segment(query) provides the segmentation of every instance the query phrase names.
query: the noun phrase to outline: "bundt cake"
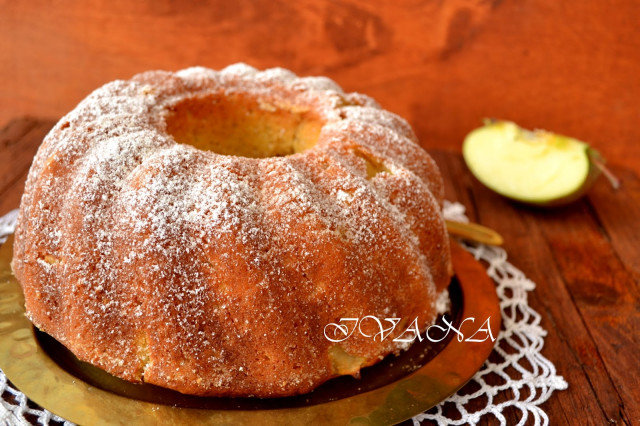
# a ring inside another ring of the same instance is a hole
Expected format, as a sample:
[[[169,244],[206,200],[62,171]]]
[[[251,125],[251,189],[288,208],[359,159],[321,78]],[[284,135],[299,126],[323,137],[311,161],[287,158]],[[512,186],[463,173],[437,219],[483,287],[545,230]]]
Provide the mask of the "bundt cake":
[[[446,291],[452,272],[448,238],[441,211],[444,184],[433,160],[421,149],[409,125],[362,94],[344,93],[333,81],[322,77],[300,78],[279,67],[260,72],[241,63],[216,71],[200,67],[175,72],[147,71],[127,81],[114,81],[96,90],[57,123],[41,144],[29,172],[16,230],[12,268],[23,288],[27,313],[34,325],[62,343],[78,357],[128,381],[145,382],[195,395],[276,397],[307,392],[334,376],[352,374],[407,346],[393,340],[417,317],[421,328],[435,321],[437,301]],[[345,319],[367,316],[402,319],[387,339],[364,337],[376,331],[373,322],[339,343],[326,338],[326,325]]]

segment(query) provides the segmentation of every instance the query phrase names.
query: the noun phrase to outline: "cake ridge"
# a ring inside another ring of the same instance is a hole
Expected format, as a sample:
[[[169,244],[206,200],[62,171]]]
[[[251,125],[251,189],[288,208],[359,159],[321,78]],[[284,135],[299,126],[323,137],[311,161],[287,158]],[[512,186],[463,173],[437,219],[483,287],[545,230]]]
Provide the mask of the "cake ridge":
[[[23,287],[28,315],[35,325],[64,343],[77,356],[127,380],[148,382],[187,393],[224,396],[279,396],[307,392],[335,375],[351,373],[405,347],[392,341],[376,342],[360,337],[335,345],[323,337],[323,326],[346,316],[420,316],[427,324],[436,316],[436,299],[447,287],[451,273],[448,239],[441,212],[443,184],[435,163],[420,146],[408,123],[363,94],[347,93],[327,77],[300,77],[279,67],[261,71],[244,64],[234,64],[218,72],[197,66],[175,72],[151,71],[101,86],[61,119],[45,137],[29,172],[18,220],[12,266]],[[257,126],[294,125],[292,151],[280,156],[249,157],[204,150],[180,141],[168,124],[183,101],[193,101],[179,125],[197,126],[198,108],[217,102],[222,119],[237,120],[252,112]],[[317,140],[308,146],[299,141],[306,137],[313,141],[315,128],[304,121],[318,121]]]

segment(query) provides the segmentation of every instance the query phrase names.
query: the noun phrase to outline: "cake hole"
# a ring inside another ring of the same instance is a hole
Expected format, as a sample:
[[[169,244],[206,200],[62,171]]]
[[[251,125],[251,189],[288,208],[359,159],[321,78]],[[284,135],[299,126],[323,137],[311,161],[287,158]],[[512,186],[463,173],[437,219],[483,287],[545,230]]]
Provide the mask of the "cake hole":
[[[380,173],[387,173],[391,174],[391,171],[378,159],[372,156],[372,155],[357,148],[352,152],[357,156],[364,160],[366,168],[367,179],[371,179]]]
[[[166,130],[177,142],[190,145],[202,150],[210,151],[220,154],[256,158],[281,157],[301,152],[311,148],[317,143],[323,122],[312,109],[295,105],[282,105],[261,101],[241,93],[237,93],[184,99],[169,108],[166,118]]]
[[[344,348],[339,345],[334,345],[329,348],[329,357],[331,361],[333,372],[340,375],[350,374],[351,375],[358,375],[361,368],[364,364],[365,358],[350,354],[344,350]]]
[[[48,254],[44,254],[40,253],[37,259],[40,261],[47,263],[45,264],[53,265],[57,264],[60,260],[60,259],[52,255]]]
[[[141,331],[141,333],[138,337],[137,346],[137,355],[139,362],[139,376],[141,380],[144,380],[145,373],[150,365],[150,357],[148,341],[147,334],[145,331]]]

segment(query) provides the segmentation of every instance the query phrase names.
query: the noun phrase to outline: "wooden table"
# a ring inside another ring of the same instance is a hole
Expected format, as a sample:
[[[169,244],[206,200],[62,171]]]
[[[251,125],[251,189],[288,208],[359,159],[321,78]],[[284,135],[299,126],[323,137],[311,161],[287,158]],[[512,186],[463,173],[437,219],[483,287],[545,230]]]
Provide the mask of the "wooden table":
[[[438,151],[432,153],[445,177],[447,198],[465,204],[470,219],[497,230],[506,238],[505,247],[512,262],[538,285],[529,297],[530,305],[542,316],[542,325],[548,332],[542,353],[556,365],[558,372],[569,382],[569,390],[556,392],[544,406],[552,424],[640,424],[640,200],[640,179],[632,170],[612,167],[613,171],[622,181],[622,188],[615,192],[602,178],[587,197],[567,207],[551,210],[536,210],[515,205],[489,191],[474,180],[466,168],[459,153]],[[0,216],[18,206],[24,183],[31,161],[43,137],[54,124],[52,120],[21,118],[10,122],[0,133]],[[518,413],[510,412],[509,424],[517,422]]]

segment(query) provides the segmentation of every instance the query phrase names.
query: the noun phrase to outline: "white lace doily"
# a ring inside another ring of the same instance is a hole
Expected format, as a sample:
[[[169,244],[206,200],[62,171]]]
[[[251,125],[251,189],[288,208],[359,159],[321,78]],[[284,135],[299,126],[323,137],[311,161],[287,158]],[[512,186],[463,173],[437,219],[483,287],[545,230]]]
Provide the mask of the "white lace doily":
[[[503,327],[497,338],[494,352],[472,379],[473,384],[464,388],[434,408],[412,419],[417,426],[423,419],[442,425],[476,424],[484,417],[488,416],[498,420],[502,426],[508,423],[503,413],[507,408],[519,411],[519,425],[532,420],[535,425],[547,425],[549,421],[547,415],[540,407],[554,391],[568,388],[567,382],[556,373],[555,365],[541,354],[546,332],[540,325],[540,315],[528,305],[527,296],[535,287],[534,283],[525,277],[523,273],[507,261],[506,252],[500,248],[479,245],[464,247],[478,259],[487,263],[487,273],[496,282],[503,322]],[[9,384],[5,375],[0,371],[0,422],[10,425],[21,425],[33,422],[43,425],[58,424],[73,425],[63,419],[32,404],[25,395]],[[0,218],[0,243],[4,242],[7,236],[13,232],[17,215],[17,209]],[[467,222],[464,206],[458,203],[445,202],[444,214],[447,219]],[[469,410],[469,404],[482,407],[474,411]],[[490,384],[486,381],[492,375],[491,383],[498,382],[501,384]]]

